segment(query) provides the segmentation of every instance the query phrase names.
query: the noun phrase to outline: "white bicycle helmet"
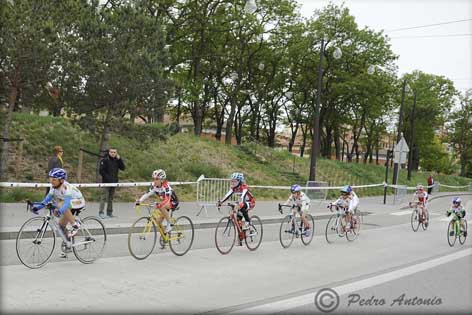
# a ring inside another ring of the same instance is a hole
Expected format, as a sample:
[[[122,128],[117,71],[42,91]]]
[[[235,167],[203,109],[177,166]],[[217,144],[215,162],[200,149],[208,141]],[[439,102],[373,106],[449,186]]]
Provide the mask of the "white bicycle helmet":
[[[160,169],[153,171],[152,176],[153,179],[160,179],[162,180],[166,179],[166,174],[164,170]]]

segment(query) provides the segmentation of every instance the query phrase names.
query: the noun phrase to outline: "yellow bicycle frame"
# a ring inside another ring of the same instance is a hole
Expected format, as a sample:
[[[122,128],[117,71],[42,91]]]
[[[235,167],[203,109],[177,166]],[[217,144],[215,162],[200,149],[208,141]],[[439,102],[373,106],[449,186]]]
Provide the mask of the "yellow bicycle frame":
[[[160,209],[155,207],[156,203],[146,204],[142,203],[139,205],[135,206],[135,210],[138,216],[142,216],[141,209],[145,207],[148,211],[149,218],[148,222],[145,226],[142,234],[150,234],[154,223],[156,225],[163,240],[167,242],[180,239],[184,237],[184,235],[181,231],[184,229],[180,225],[176,224],[176,219],[171,216],[171,224],[173,224],[173,230],[169,233],[165,233],[165,232],[161,224],[159,224],[157,220],[160,216],[164,217]],[[155,209],[151,212],[152,207]],[[171,237],[167,234],[172,234]]]

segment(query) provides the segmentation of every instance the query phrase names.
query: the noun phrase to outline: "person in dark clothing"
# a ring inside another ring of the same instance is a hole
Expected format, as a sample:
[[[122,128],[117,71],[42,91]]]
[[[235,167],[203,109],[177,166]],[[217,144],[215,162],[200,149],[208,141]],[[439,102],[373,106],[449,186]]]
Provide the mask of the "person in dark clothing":
[[[110,148],[107,155],[100,162],[100,166],[99,171],[102,178],[102,183],[118,183],[118,172],[125,169],[125,165],[123,161],[115,148]],[[109,218],[114,217],[113,212],[113,200],[115,192],[116,187],[104,187],[102,196],[99,208],[99,216],[102,218]],[[107,203],[107,216],[105,216],[104,212],[105,200]]]
[[[48,167],[46,173],[46,177],[49,182],[49,175],[48,175],[51,170],[55,168],[59,168],[63,169],[64,164],[62,158],[64,152],[62,147],[60,146],[55,146],[53,150],[54,155],[48,158]],[[47,187],[46,190],[46,196],[49,192],[51,187]]]
[[[431,195],[432,193],[433,187],[432,187],[434,184],[433,174],[431,173],[427,180],[428,186],[428,195]]]

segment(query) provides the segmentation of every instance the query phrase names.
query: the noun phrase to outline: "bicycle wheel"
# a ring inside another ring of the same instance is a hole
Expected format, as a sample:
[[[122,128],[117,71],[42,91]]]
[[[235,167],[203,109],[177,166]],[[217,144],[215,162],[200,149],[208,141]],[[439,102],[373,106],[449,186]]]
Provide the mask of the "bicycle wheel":
[[[463,230],[460,226],[459,229],[461,229],[461,232],[459,236],[459,241],[461,245],[464,244],[467,237],[467,222],[465,218],[463,218],[464,225],[464,229]],[[460,222],[459,223],[460,225]]]
[[[327,242],[329,243],[333,243],[341,237],[344,237],[344,233],[343,229],[342,218],[337,215],[338,214],[333,214],[328,220],[325,230],[325,237]]]
[[[283,248],[289,248],[292,243],[294,239],[295,228],[296,228],[291,215],[286,215],[283,219],[280,225],[279,235],[279,239],[281,244]]]
[[[414,210],[413,211],[411,217],[411,226],[414,232],[416,232],[418,230],[419,226],[419,217],[418,210],[416,209]]]
[[[136,220],[131,227],[128,236],[128,248],[130,253],[135,259],[142,260],[148,257],[152,252],[156,244],[157,238],[157,228],[155,224],[151,219],[151,217],[141,217]]]
[[[215,244],[218,251],[222,254],[228,254],[231,250],[235,244],[236,240],[236,228],[232,220],[228,217],[223,217],[218,223],[215,232]]]
[[[89,216],[81,220],[81,225],[79,230],[72,240],[72,247],[74,254],[79,261],[85,264],[93,263],[97,259],[102,256],[105,246],[107,240],[107,236],[105,227],[101,220],[96,217]]]
[[[194,227],[192,222],[190,218],[186,216],[182,216],[177,218],[173,228],[171,232],[169,232],[169,238],[170,248],[173,253],[178,256],[181,256],[187,253],[190,249],[193,243],[194,237]]]
[[[249,227],[245,232],[245,241],[247,248],[251,251],[255,251],[260,245],[262,240],[263,234],[263,228],[262,221],[258,216],[254,215],[252,216],[251,217],[251,223]]]
[[[16,240],[16,249],[17,255],[22,264],[31,269],[36,269],[45,265],[50,259],[55,247],[55,232],[47,220],[43,217],[33,217],[25,222],[19,230]]]
[[[310,244],[313,239],[315,231],[315,225],[313,216],[312,216],[309,214],[305,214],[305,217],[308,222],[310,226],[310,229],[304,233],[302,233],[301,240],[304,245],[306,245]],[[302,227],[304,228],[303,224]]]
[[[421,223],[423,230],[426,230],[427,229],[429,225],[429,214],[428,210],[425,210],[425,220],[422,220],[422,225]],[[425,223],[425,222],[428,222],[427,226]]]
[[[346,231],[346,237],[348,240],[349,241],[353,241],[358,237],[360,229],[360,218],[358,214],[352,214],[351,225],[351,229],[350,227],[349,231]]]
[[[455,244],[457,236],[455,230],[455,220],[450,220],[448,226],[447,235],[448,243],[451,247]]]

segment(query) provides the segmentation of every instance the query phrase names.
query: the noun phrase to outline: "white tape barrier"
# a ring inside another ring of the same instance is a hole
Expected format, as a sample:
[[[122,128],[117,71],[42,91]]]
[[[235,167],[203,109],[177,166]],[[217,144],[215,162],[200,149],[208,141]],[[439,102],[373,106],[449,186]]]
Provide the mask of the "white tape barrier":
[[[321,187],[303,187],[303,190],[321,190],[340,189],[344,187],[345,186],[329,186],[323,187],[319,186]],[[256,188],[275,189],[281,189],[288,190],[292,187],[290,186],[265,186],[251,185],[248,187],[252,188]],[[384,186],[384,183],[380,184],[374,184],[366,185],[350,186],[353,188],[360,188],[377,187]]]
[[[468,188],[469,186],[470,185],[460,186],[451,186],[443,184],[440,184],[440,186],[443,186],[449,188]]]
[[[132,183],[128,182],[121,183],[72,183],[70,184],[78,188],[89,188],[93,187],[97,188],[106,187],[146,187],[150,186],[153,182],[136,182]],[[50,187],[52,185],[48,183],[27,183],[5,182],[1,182],[0,187],[11,188],[19,187],[32,188]],[[197,184],[197,182],[169,182],[170,185],[182,185]]]

